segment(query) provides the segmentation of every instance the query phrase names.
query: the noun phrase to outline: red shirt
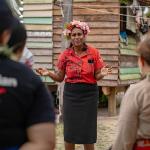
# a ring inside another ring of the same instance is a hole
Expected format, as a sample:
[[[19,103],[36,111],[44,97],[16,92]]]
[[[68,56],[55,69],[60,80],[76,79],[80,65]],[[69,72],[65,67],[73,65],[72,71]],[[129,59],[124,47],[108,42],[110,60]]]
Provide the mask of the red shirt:
[[[76,83],[96,83],[96,79],[95,79],[94,75],[97,70],[102,68],[105,66],[103,61],[98,50],[92,47],[88,46],[87,51],[86,49],[86,54],[80,57],[75,54],[74,50],[70,48],[68,49],[67,49],[61,53],[58,59],[58,63],[57,65],[58,69],[63,70],[65,70],[66,75],[65,82]]]

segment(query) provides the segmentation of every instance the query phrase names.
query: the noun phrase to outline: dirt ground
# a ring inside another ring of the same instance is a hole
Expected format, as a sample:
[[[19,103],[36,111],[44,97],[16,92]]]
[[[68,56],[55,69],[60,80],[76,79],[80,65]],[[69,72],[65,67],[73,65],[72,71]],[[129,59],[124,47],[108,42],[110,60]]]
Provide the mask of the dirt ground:
[[[107,150],[112,143],[116,134],[117,124],[117,122],[118,116],[112,117],[108,117],[107,109],[99,109],[98,113],[97,124],[98,128],[97,133],[97,143],[95,145],[95,150]],[[64,150],[63,132],[63,125],[64,124],[61,123],[57,124],[56,135],[57,142],[56,143],[56,150]],[[76,145],[76,150],[83,150],[83,146],[81,145]]]

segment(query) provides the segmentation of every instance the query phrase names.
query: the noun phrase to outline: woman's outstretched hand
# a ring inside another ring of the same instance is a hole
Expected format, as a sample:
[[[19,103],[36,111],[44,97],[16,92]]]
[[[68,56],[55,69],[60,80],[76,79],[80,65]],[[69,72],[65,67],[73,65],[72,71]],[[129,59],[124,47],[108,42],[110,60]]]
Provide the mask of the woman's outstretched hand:
[[[48,69],[44,68],[40,68],[36,69],[36,72],[41,75],[44,76],[50,75],[49,74],[49,73]]]
[[[101,75],[104,76],[105,76],[112,73],[112,67],[107,65],[105,67],[101,69]]]

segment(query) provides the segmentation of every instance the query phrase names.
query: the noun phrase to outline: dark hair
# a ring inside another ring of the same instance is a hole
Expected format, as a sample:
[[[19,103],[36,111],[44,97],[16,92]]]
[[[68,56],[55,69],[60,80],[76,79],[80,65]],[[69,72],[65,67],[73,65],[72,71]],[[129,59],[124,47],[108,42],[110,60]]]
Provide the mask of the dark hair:
[[[146,63],[150,66],[150,31],[145,37],[143,41],[140,42],[136,50],[138,52],[136,53],[140,53],[138,54],[143,57]]]
[[[14,23],[14,17],[11,10],[8,5],[6,1],[7,0],[0,0],[0,34],[2,34],[4,30],[9,29],[11,29],[13,27]]]
[[[17,18],[16,20],[16,25],[12,30],[11,36],[8,42],[8,44],[7,42],[9,48],[13,48],[13,51],[14,53],[18,51],[18,49],[23,48],[25,45],[27,37],[25,26],[21,23],[20,22]]]

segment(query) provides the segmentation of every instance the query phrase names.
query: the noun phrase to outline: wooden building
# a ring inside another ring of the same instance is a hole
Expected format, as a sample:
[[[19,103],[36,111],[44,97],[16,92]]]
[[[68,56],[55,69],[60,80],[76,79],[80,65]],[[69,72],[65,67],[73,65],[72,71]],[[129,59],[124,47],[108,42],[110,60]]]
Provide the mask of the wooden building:
[[[120,27],[121,23],[120,14],[120,5],[119,0],[74,0],[73,5],[73,19],[88,22],[91,31],[87,38],[87,43],[99,49],[105,63],[113,67],[112,74],[107,76],[103,80],[98,81],[98,85],[106,88],[102,88],[106,90],[109,97],[109,111],[111,115],[116,115],[116,105],[115,96],[117,91],[139,80],[140,76],[138,67],[137,66],[137,56],[134,50],[136,46],[136,41],[133,37],[129,37],[128,45],[124,45],[120,44]],[[63,50],[61,47],[62,39],[62,14],[61,7],[54,5],[52,0],[23,0],[24,4],[23,5],[24,10],[23,13],[23,19],[27,29],[28,33],[28,38],[27,47],[31,50],[34,55],[34,68],[45,67],[54,71],[58,56]],[[51,87],[57,84],[48,77],[42,77],[44,82],[48,83]]]

